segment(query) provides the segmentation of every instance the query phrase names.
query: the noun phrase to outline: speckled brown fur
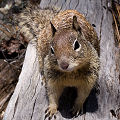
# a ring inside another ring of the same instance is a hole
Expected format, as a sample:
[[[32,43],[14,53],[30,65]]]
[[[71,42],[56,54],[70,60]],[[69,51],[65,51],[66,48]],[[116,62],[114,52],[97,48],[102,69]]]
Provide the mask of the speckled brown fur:
[[[54,33],[53,34],[53,29],[50,24],[43,29],[39,35],[38,44],[37,49],[38,47],[38,53],[41,71],[44,71],[45,82],[47,90],[47,92],[49,100],[49,104],[46,115],[47,116],[49,115],[50,119],[57,111],[58,105],[58,100],[63,91],[64,88],[68,86],[76,87],[78,91],[78,96],[75,103],[73,110],[74,114],[79,112],[82,108],[83,104],[85,100],[88,96],[95,83],[98,78],[99,66],[99,41],[97,37],[97,35],[93,28],[80,13],[75,10],[68,10],[61,12],[53,18],[52,23],[56,32]],[[73,49],[73,45],[76,38],[81,45],[81,47],[79,52],[74,51]],[[78,32],[77,30],[73,29],[73,16],[76,16],[77,20],[78,28],[80,27],[80,31]],[[61,63],[63,63],[65,67],[67,63],[68,64],[68,68],[64,70],[61,67]],[[54,48],[54,54],[51,53],[51,46],[53,50]],[[70,70],[69,68],[70,65]]]

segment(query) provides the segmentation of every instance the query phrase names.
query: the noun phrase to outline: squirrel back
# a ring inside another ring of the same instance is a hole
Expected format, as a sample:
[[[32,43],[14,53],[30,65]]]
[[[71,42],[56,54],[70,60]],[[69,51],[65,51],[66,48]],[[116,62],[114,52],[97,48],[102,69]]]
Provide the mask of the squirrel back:
[[[47,8],[49,9],[40,9],[39,5],[38,4],[32,5],[30,1],[24,1],[23,3],[27,5],[23,5],[26,7],[24,8],[19,12],[21,13],[14,13],[13,16],[15,27],[16,25],[18,29],[17,32],[24,35],[24,36],[28,41],[32,41],[33,40],[37,41],[38,37],[40,33],[45,27],[46,26],[48,26],[50,20],[52,20],[54,16],[58,13],[57,10],[50,8],[52,9]],[[32,2],[37,1],[39,2],[39,0],[31,0]]]

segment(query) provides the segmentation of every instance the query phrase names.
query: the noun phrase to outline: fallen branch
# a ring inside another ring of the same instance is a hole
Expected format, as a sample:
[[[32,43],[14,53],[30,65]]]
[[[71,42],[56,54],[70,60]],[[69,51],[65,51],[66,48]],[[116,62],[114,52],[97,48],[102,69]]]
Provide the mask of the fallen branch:
[[[8,32],[2,28],[0,28],[0,32],[1,31],[6,34],[10,39],[12,35],[11,36],[10,32]]]

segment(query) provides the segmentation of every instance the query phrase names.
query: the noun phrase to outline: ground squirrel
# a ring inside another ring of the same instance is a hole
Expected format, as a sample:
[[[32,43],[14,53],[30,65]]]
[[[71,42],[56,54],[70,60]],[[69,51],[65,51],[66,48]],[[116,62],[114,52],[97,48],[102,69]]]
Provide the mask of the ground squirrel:
[[[46,111],[46,118],[48,115],[51,119],[53,115],[57,113],[58,103],[58,101],[65,87],[76,87],[78,96],[77,95],[73,109],[73,114],[78,114],[79,112],[82,108],[84,103],[95,83],[98,78],[99,66],[99,56],[98,58],[99,50],[99,41],[97,37],[96,33],[93,28],[80,13],[75,10],[64,10],[66,11],[61,12],[53,18],[53,19],[41,32],[38,38],[38,44],[37,46],[39,59],[41,75],[42,75],[42,79],[45,79],[45,84],[47,89],[47,93],[49,101],[49,105],[47,110]]]
[[[15,23],[19,28],[20,32],[24,34],[25,37],[29,40],[37,41],[37,52],[39,60],[40,68],[41,75],[44,80],[47,91],[48,98],[49,100],[49,104],[48,108],[46,112],[46,116],[52,117],[57,112],[58,104],[58,100],[63,91],[64,88],[69,86],[77,88],[78,96],[76,99],[73,109],[73,114],[79,113],[82,108],[84,102],[88,96],[96,81],[98,77],[99,67],[99,41],[96,33],[93,28],[80,13],[75,10],[68,10],[58,13],[57,11],[48,9],[42,10],[38,8],[40,7],[28,5],[22,12],[13,16]]]

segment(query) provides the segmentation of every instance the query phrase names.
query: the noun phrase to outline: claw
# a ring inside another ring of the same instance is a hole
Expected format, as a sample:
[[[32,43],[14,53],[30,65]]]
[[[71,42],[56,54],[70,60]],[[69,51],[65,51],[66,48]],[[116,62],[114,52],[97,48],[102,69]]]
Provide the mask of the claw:
[[[45,111],[46,114],[47,112],[49,108],[48,107]]]
[[[52,118],[52,116],[47,119],[51,120]]]
[[[42,87],[44,83],[43,82],[42,80],[41,83]]]
[[[56,115],[54,115],[54,119],[56,119]]]
[[[45,116],[45,119],[44,120],[51,114],[49,113],[48,112]]]
[[[79,116],[80,111],[77,111],[75,115],[75,118]]]
[[[57,107],[53,105],[49,106],[45,111],[45,116],[44,120],[48,117],[48,120],[51,120],[53,116],[54,116],[55,119],[56,117],[57,116],[53,115],[57,113]]]

